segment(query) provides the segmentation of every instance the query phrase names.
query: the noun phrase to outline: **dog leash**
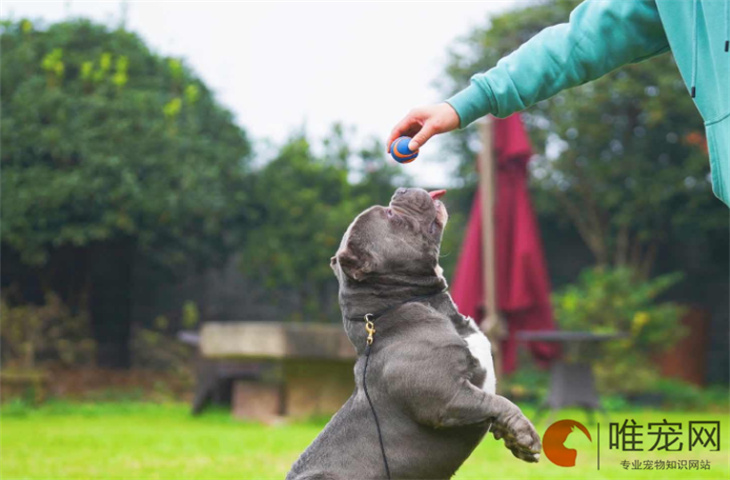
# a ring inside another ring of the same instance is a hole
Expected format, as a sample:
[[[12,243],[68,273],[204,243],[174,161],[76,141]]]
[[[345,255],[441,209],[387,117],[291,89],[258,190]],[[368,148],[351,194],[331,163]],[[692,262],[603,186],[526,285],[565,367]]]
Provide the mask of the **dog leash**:
[[[371,349],[371,345],[373,341],[373,334],[376,332],[372,321],[366,321],[366,329],[368,332],[367,344],[365,350],[365,363],[363,371],[363,389],[374,418],[380,447],[387,479],[390,480],[391,476],[386,454],[381,430],[378,418],[373,404],[368,392],[366,380],[367,370]],[[371,327],[367,328],[369,324]]]
[[[366,378],[371,349],[376,331],[374,322],[386,314],[406,304],[430,298],[440,294],[446,292],[446,289],[434,294],[424,295],[411,298],[405,301],[387,308],[375,314],[369,313],[365,314],[362,319],[358,318],[348,319],[351,321],[363,321],[365,324],[365,329],[368,335],[367,337],[365,351],[365,362],[362,379],[363,389],[374,419],[378,436],[379,443],[387,479],[390,480],[391,476],[383,439],[382,433],[378,417],[372,401],[368,393]]]

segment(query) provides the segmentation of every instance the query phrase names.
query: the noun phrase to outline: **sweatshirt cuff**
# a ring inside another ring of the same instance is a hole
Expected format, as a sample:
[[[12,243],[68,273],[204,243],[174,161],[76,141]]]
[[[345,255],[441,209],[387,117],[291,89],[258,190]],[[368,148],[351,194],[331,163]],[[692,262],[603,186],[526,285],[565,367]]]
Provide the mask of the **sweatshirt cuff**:
[[[452,106],[457,113],[460,119],[460,128],[464,128],[477,119],[491,112],[492,112],[492,103],[489,92],[485,92],[483,88],[473,83],[468,86],[445,101]]]

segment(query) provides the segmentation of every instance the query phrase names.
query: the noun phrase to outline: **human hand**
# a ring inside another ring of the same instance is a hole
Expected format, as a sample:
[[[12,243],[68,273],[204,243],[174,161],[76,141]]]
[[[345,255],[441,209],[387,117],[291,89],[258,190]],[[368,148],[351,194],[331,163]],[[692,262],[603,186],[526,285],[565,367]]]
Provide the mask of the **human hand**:
[[[428,141],[433,135],[448,132],[458,128],[460,120],[458,115],[451,105],[445,102],[434,105],[414,108],[393,128],[387,143],[388,150],[393,141],[400,136],[406,136],[413,137],[408,147],[412,151],[416,151]]]

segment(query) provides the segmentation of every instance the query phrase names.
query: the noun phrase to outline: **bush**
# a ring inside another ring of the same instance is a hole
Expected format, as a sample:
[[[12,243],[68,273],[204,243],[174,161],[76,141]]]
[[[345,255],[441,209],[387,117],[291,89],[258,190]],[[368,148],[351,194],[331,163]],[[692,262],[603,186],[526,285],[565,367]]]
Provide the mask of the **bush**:
[[[728,406],[728,393],[727,386],[717,385],[705,388],[704,389],[697,386],[680,380],[664,378],[659,380],[652,386],[651,391],[659,394],[662,398],[662,404],[665,408],[688,410],[697,410],[704,411],[715,408],[720,411],[727,412]]]
[[[522,365],[513,372],[498,380],[498,389],[505,395],[513,401],[520,403],[531,403],[536,406],[542,403],[547,396],[549,391],[550,374],[549,371],[537,368],[529,357],[525,356],[525,358],[521,358],[519,364]]]
[[[59,362],[66,365],[84,363],[92,363],[96,344],[91,340],[88,328],[89,323],[85,315],[73,315],[55,293],[47,293],[44,305],[11,305],[5,297],[0,302],[0,315],[3,319],[0,323],[0,338],[2,339],[4,368],[15,368],[25,370],[34,369],[44,362]]]
[[[664,275],[648,280],[641,280],[632,269],[622,267],[612,268],[592,268],[582,272],[577,283],[564,288],[553,295],[556,320],[562,329],[570,331],[586,331],[594,333],[626,333],[629,337],[604,343],[601,353],[594,364],[599,388],[609,392],[624,392],[641,391],[654,384],[659,378],[657,367],[651,360],[651,356],[672,347],[686,332],[679,322],[686,310],[671,302],[657,302],[657,297],[682,279],[681,273]]]
[[[160,315],[154,321],[150,328],[138,327],[134,328],[132,334],[131,348],[134,368],[167,372],[177,375],[191,385],[194,380],[193,349],[179,340],[171,327],[171,323],[167,317]],[[183,304],[182,312],[181,325],[184,329],[193,329],[198,326],[200,318],[200,312],[195,302],[188,301]]]

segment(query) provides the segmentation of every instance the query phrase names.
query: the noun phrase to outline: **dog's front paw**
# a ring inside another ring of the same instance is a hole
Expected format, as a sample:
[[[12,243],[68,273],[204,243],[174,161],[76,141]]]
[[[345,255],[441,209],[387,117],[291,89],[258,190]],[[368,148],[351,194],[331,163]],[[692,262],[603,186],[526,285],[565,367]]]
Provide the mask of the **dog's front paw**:
[[[540,437],[532,424],[524,415],[517,406],[508,401],[506,402],[510,405],[497,416],[492,425],[491,430],[496,439],[504,439],[505,446],[512,452],[515,457],[527,462],[537,462],[540,456],[541,446]]]

